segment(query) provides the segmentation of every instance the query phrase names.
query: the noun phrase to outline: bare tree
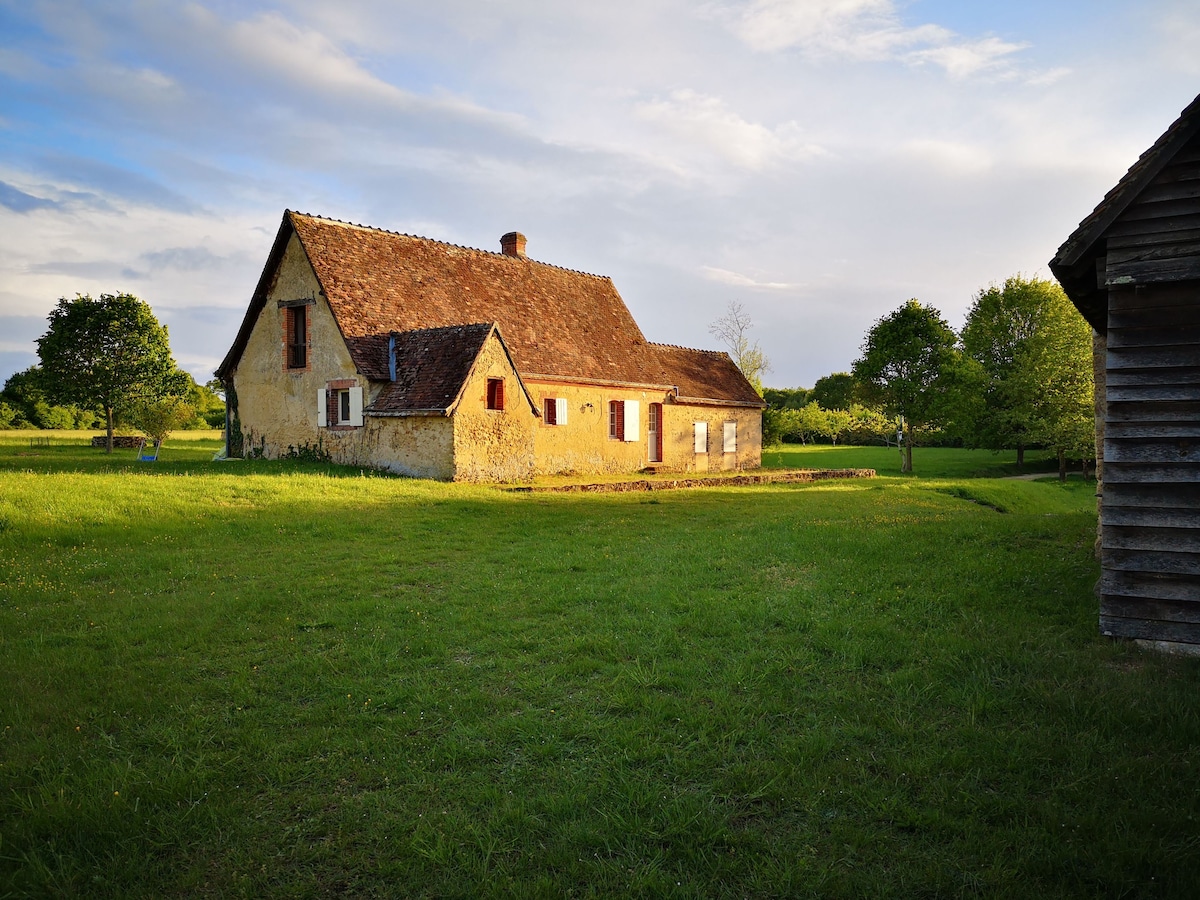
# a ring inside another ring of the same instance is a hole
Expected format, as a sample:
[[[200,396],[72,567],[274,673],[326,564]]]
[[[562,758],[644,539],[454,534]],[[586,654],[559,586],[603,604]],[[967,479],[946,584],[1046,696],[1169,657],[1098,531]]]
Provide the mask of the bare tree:
[[[730,301],[725,313],[709,325],[709,332],[727,348],[733,361],[761,396],[763,390],[762,379],[763,374],[771,370],[769,362],[757,341],[751,341],[749,333],[753,325],[752,320],[739,301]]]

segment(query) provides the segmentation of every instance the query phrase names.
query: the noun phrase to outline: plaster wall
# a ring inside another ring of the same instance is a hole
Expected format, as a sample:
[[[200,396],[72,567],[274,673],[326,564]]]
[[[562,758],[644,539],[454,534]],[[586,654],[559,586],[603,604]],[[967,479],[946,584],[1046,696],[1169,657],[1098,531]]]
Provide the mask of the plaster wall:
[[[383,417],[366,416],[362,439],[369,465],[408,476],[450,481],[454,476],[454,424],[451,419],[443,416]]]
[[[761,411],[735,407],[700,406],[675,403],[668,391],[529,380],[526,384],[542,412],[547,398],[562,398],[567,401],[568,415],[566,425],[550,425],[540,418],[534,431],[535,469],[537,474],[591,474],[635,472],[649,465],[686,472],[758,468],[761,464]],[[620,441],[609,437],[609,403],[614,400],[639,402],[638,440]],[[663,460],[651,463],[648,429],[649,407],[651,403],[662,403]],[[695,454],[693,424],[696,420],[709,422],[709,453]],[[738,422],[738,452],[729,454],[723,453],[723,422]]]
[[[257,453],[272,459],[296,450],[319,448],[335,461],[348,464],[369,464],[360,428],[321,429],[317,425],[317,396],[330,380],[347,379],[367,388],[365,379],[358,377],[345,343],[297,237],[291,237],[265,305],[259,315],[233,378],[238,404],[238,414],[246,454]],[[278,301],[313,300],[307,307],[309,345],[305,370],[285,369],[284,324],[285,311],[278,306]]]
[[[755,408],[677,403],[663,408],[666,427],[664,442],[664,465],[684,471],[705,472],[756,469],[761,467],[762,433],[762,411]],[[699,454],[694,451],[694,426],[696,422],[707,422],[707,453]],[[724,426],[726,422],[736,422],[736,452],[724,453]]]
[[[480,352],[453,416],[453,479],[457,481],[509,482],[528,480],[534,473],[534,431],[537,419],[518,383],[517,376],[500,341],[493,332]],[[503,410],[488,410],[487,405],[487,382],[489,378],[503,378],[505,401]]]

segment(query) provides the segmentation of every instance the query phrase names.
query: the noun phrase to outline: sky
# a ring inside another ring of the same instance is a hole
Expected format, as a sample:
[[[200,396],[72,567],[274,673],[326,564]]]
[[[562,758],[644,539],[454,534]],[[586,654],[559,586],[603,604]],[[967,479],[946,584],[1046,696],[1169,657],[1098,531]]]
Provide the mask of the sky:
[[[505,231],[525,233],[530,258],[611,277],[649,340],[694,347],[716,348],[708,325],[740,302],[770,363],[768,387],[810,386],[823,375],[849,369],[871,324],[913,297],[938,309],[957,330],[977,292],[1014,274],[1049,277],[1047,263],[1075,227],[1200,90],[1200,5],[1192,0],[557,0],[338,0],[201,0],[0,0],[0,380],[37,362],[35,342],[59,297],[129,291],[147,301],[169,330],[175,358],[203,383],[231,345],[286,208],[495,251]]]

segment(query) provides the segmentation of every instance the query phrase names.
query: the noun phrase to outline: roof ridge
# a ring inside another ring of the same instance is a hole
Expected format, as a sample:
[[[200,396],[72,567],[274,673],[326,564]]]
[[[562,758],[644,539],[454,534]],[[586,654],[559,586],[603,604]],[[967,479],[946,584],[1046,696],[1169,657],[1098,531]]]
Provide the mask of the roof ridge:
[[[509,258],[515,258],[501,252],[466,246],[421,235],[417,235],[385,228],[347,221],[317,214],[307,213],[297,210],[287,209],[286,213],[339,225],[427,242],[460,250]],[[526,257],[520,257],[529,263],[595,279],[611,282],[612,277],[570,268]]]
[[[677,349],[713,355],[728,355],[726,351],[689,347],[681,345],[659,342],[648,341],[647,345]]]

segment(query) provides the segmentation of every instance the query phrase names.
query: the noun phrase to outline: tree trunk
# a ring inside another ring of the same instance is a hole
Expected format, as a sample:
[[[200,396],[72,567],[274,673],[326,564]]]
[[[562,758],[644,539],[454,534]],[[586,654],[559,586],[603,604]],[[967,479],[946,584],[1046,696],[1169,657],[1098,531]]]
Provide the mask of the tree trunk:
[[[904,442],[903,455],[902,473],[911,473],[913,469],[912,466],[912,426],[911,422],[906,422],[906,438]]]
[[[111,454],[113,450],[114,424],[114,410],[112,406],[106,406],[107,431],[106,446],[106,453]]]
[[[1025,449],[1022,443],[1018,442],[1016,450],[1017,450],[1017,464],[1018,468],[1022,468],[1024,464],[1024,457]]]
[[[1066,482],[1067,478],[1067,474],[1065,450],[1060,447],[1057,452],[1059,467],[1059,478],[1060,482]]]

